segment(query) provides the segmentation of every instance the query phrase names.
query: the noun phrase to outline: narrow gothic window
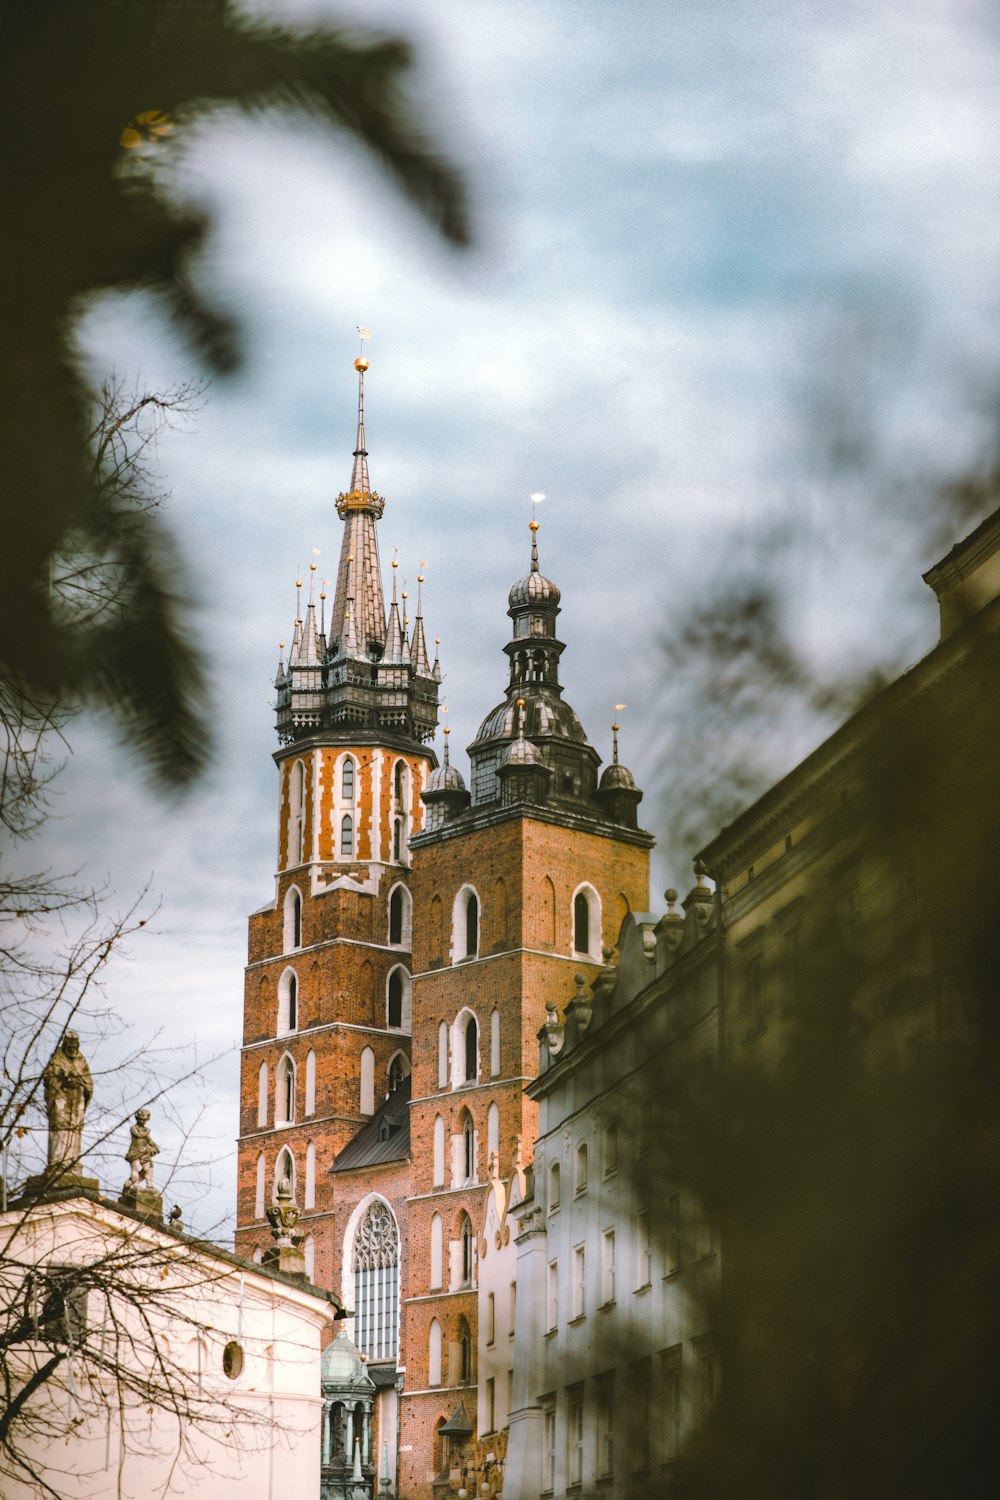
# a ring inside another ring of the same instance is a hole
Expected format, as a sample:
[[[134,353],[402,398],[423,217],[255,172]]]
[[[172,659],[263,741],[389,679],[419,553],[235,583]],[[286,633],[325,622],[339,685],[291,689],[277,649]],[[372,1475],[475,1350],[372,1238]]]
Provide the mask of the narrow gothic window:
[[[479,911],[478,900],[474,893],[470,893],[467,900],[465,915],[465,957],[472,957],[476,955],[478,947],[478,925]]]
[[[463,1172],[465,1181],[470,1182],[474,1180],[475,1174],[475,1135],[473,1122],[471,1116],[466,1115],[463,1125]]]
[[[350,815],[344,815],[341,824],[341,839],[340,850],[341,856],[352,856],[354,851],[353,820]]]
[[[288,1123],[294,1120],[295,1087],[295,1077],[294,1066],[290,1058],[286,1057],[282,1062],[279,1069],[277,1098],[279,1121],[283,1123]]]
[[[297,979],[295,975],[291,974],[288,981],[288,1025],[290,1031],[297,1028]]]
[[[399,1237],[395,1220],[386,1203],[375,1199],[368,1207],[355,1234],[353,1265],[354,1274],[355,1342],[362,1354],[373,1360],[387,1360],[395,1358],[397,1350]]]
[[[465,1082],[475,1082],[477,1074],[478,1028],[475,1018],[470,1015],[467,1022],[465,1032]]]
[[[472,1343],[468,1324],[463,1318],[459,1330],[459,1384],[470,1384],[472,1380]]]
[[[401,1027],[402,1021],[403,983],[401,970],[397,968],[393,970],[389,977],[388,990],[388,1007],[387,1024],[391,1027]]]
[[[393,859],[398,862],[401,858],[402,826],[401,820],[398,818],[394,820],[393,837]]]
[[[403,805],[404,795],[404,762],[401,760],[396,762],[394,777],[394,796],[397,809],[401,809]]]
[[[467,1215],[463,1215],[461,1230],[461,1253],[462,1257],[461,1276],[463,1285],[471,1285],[473,1274],[473,1235],[471,1221]]]
[[[389,944],[401,944],[403,929],[403,894],[402,887],[397,886],[393,891],[390,899],[389,916]]]
[[[397,1054],[392,1060],[389,1067],[388,1076],[389,1091],[394,1092],[401,1084],[405,1076],[404,1061],[401,1055]]]
[[[585,893],[581,891],[576,896],[574,902],[574,949],[580,953],[590,953],[590,915],[589,904]]]
[[[343,762],[341,788],[343,801],[353,802],[355,791],[355,765],[353,759],[349,757]]]

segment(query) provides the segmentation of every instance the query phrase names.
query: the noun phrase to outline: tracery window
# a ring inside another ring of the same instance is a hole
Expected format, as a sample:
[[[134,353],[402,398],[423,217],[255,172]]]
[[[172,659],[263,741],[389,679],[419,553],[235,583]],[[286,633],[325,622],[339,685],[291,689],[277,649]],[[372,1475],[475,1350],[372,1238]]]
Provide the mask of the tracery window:
[[[387,1204],[376,1198],[367,1208],[355,1234],[353,1264],[355,1283],[354,1295],[355,1313],[355,1342],[362,1353],[370,1359],[379,1360],[395,1358],[397,1350],[399,1237],[395,1219]]]
[[[343,764],[341,786],[342,799],[347,802],[352,802],[354,798],[355,786],[355,765],[352,758],[347,757]]]

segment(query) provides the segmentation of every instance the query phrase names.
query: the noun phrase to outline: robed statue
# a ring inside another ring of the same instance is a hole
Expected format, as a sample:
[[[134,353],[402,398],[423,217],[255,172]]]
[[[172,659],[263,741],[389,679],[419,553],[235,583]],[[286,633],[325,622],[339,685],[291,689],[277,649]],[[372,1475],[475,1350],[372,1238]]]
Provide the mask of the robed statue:
[[[82,1135],[85,1112],[94,1092],[90,1069],[80,1050],[79,1035],[73,1031],[66,1031],[49,1060],[43,1072],[43,1085],[48,1124],[48,1171],[71,1173],[78,1171],[82,1150]]]

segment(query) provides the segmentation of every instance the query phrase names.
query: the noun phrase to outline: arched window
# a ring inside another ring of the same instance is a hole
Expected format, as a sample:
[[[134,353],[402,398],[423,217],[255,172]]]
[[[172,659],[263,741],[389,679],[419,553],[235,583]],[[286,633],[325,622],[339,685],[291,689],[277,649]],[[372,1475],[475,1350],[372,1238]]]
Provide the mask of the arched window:
[[[560,1162],[552,1162],[549,1168],[548,1179],[549,1184],[548,1203],[548,1208],[550,1212],[558,1208],[560,1204]]]
[[[297,887],[291,886],[286,893],[283,911],[283,947],[286,952],[299,948],[302,944],[302,899]]]
[[[437,1319],[432,1319],[429,1332],[428,1363],[428,1386],[439,1386],[442,1381],[442,1333],[440,1324]]]
[[[374,1051],[369,1047],[365,1047],[361,1053],[360,1064],[360,1113],[370,1115],[374,1113],[375,1106],[374,1097]]]
[[[387,1070],[388,1088],[390,1093],[395,1091],[409,1074],[410,1068],[408,1061],[402,1053],[398,1052],[391,1059]]]
[[[588,1148],[586,1142],[581,1142],[576,1149],[574,1188],[577,1194],[585,1192],[588,1184]]]
[[[391,892],[389,903],[389,944],[408,947],[410,942],[411,914],[411,898],[405,885],[397,884]]]
[[[472,1383],[473,1377],[472,1342],[470,1329],[467,1321],[464,1317],[459,1320],[458,1335],[458,1383],[465,1385]]]
[[[297,760],[292,767],[290,775],[289,792],[289,834],[288,861],[291,866],[301,863],[304,857],[305,785],[305,767],[301,760]]]
[[[573,898],[573,952],[577,955],[595,958],[599,957],[601,930],[601,913],[600,900],[597,893],[591,885],[584,885],[578,889]]]
[[[355,761],[348,755],[344,760],[341,773],[341,796],[343,801],[353,803],[355,795]]]
[[[297,976],[293,969],[286,968],[279,979],[278,996],[277,1036],[284,1035],[297,1028],[298,992]]]
[[[304,1113],[309,1116],[315,1112],[316,1068],[316,1061],[315,1054],[311,1049],[306,1058],[305,1100]]]
[[[433,1135],[433,1187],[443,1187],[445,1180],[445,1122],[441,1116],[437,1115],[434,1122]]]
[[[255,1183],[255,1205],[254,1216],[258,1219],[263,1219],[265,1210],[265,1181],[266,1167],[264,1153],[260,1152],[257,1157]]]
[[[470,1014],[465,1025],[464,1046],[464,1081],[469,1082],[475,1082],[477,1075],[478,1051],[478,1027],[475,1017]]]
[[[405,812],[406,782],[406,763],[402,760],[397,760],[394,770],[394,804],[397,811]]]
[[[442,1020],[439,1025],[438,1036],[438,1088],[447,1088],[449,1073],[448,1062],[449,1056],[447,1023]]]
[[[272,1201],[277,1201],[279,1184],[287,1178],[291,1189],[292,1201],[297,1202],[295,1161],[291,1151],[286,1146],[279,1154],[276,1161],[272,1189]]]
[[[354,831],[353,818],[348,814],[343,817],[341,821],[340,853],[341,857],[353,857],[354,849]]]
[[[363,1355],[375,1360],[392,1359],[397,1353],[399,1236],[395,1219],[389,1206],[382,1199],[374,1199],[363,1214],[355,1233],[353,1256],[355,1324],[354,1341]]]
[[[501,1056],[500,1049],[501,1021],[499,1008],[494,1008],[491,1014],[490,1073],[494,1077],[499,1076],[501,1071]]]
[[[268,1114],[268,1101],[269,1085],[268,1066],[265,1060],[260,1066],[258,1078],[258,1101],[257,1122],[258,1126],[266,1126]]]
[[[440,1214],[435,1214],[432,1219],[431,1224],[430,1257],[430,1290],[437,1290],[441,1288],[443,1283],[443,1228]]]
[[[315,1207],[315,1148],[313,1142],[309,1142],[307,1146],[305,1172],[304,1197],[304,1209],[311,1209]]]
[[[293,1122],[295,1118],[295,1066],[290,1056],[286,1053],[279,1063],[276,1075],[275,1106],[275,1125],[285,1125]]]
[[[478,956],[479,936],[479,898],[474,888],[470,885],[463,885],[456,895],[453,910],[452,961],[456,963]]]
[[[461,1120],[461,1135],[462,1147],[461,1170],[462,1182],[475,1182],[476,1173],[475,1132],[474,1123],[470,1114],[465,1110]]]
[[[468,1215],[463,1213],[461,1220],[460,1233],[460,1274],[462,1286],[471,1286],[473,1280],[474,1262],[474,1238],[471,1220]]]
[[[432,897],[430,905],[430,916],[428,926],[428,930],[430,953],[430,967],[438,967],[444,962],[445,954],[445,920],[443,904],[439,894],[435,893]]]
[[[579,952],[589,953],[590,947],[590,910],[585,894],[581,891],[574,897],[574,949]]]
[[[409,972],[401,965],[394,968],[389,974],[387,984],[387,1025],[392,1028],[399,1028],[408,1032],[411,1027],[411,988]]]
[[[487,1118],[487,1161],[492,1164],[493,1158],[499,1154],[499,1113],[497,1104],[493,1102],[489,1107]]]

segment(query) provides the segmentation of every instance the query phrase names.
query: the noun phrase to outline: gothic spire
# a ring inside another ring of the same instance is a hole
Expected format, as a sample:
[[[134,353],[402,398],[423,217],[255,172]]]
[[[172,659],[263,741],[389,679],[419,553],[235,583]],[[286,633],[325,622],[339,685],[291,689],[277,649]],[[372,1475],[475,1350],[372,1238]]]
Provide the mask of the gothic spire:
[[[422,587],[424,580],[424,576],[422,572],[418,577],[418,589],[416,615],[411,644],[411,662],[416,673],[423,676],[430,676],[431,668],[428,656],[424,632],[422,608]]]
[[[339,632],[347,611],[347,600],[353,597],[357,645],[362,655],[381,656],[385,644],[386,622],[375,523],[382,513],[385,503],[370,484],[364,422],[364,377],[369,361],[362,355],[355,362],[359,383],[357,440],[349,489],[337,496],[337,511],[345,522],[332,614],[333,629]],[[331,630],[331,645],[337,649],[337,639]]]

